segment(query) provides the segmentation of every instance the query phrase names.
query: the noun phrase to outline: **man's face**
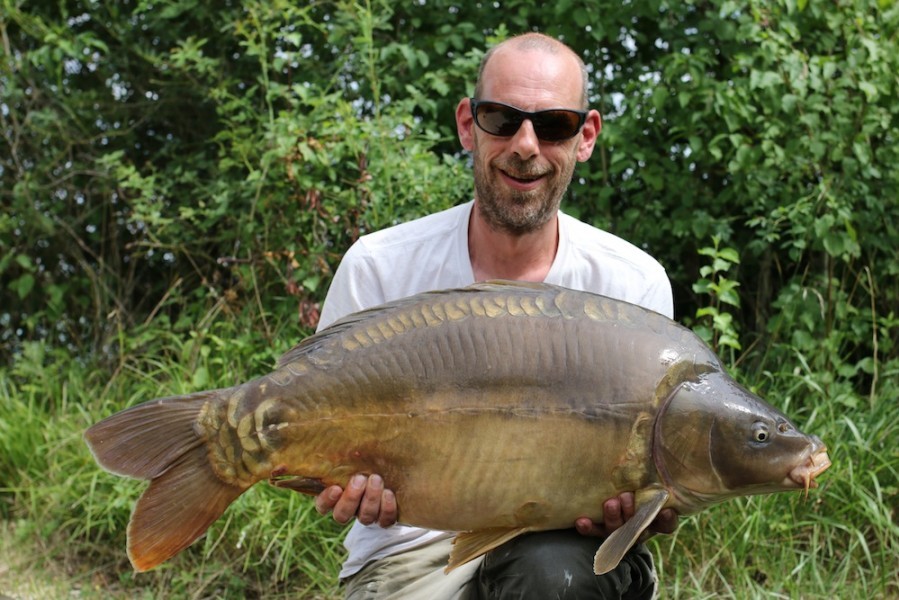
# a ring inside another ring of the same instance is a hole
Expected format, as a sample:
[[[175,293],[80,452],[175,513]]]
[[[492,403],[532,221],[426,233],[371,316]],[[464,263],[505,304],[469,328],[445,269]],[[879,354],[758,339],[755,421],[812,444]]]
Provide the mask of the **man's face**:
[[[555,214],[572,177],[576,162],[590,157],[599,119],[597,113],[595,119],[588,119],[587,127],[591,127],[589,149],[585,149],[583,131],[570,139],[559,142],[548,142],[538,139],[530,120],[525,120],[515,134],[509,137],[494,136],[472,125],[471,145],[476,197],[481,213],[492,228],[519,235],[534,231],[547,223]],[[482,81],[482,100],[501,102],[528,111],[556,108],[581,109],[582,79],[578,63],[565,53],[553,54],[540,51],[505,48],[496,53],[488,63]]]

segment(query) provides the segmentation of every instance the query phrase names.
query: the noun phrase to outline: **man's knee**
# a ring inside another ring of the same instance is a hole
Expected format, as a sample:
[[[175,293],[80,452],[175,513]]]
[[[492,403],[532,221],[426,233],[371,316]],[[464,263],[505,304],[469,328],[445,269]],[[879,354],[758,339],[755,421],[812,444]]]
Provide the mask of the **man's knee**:
[[[514,539],[487,554],[478,574],[480,590],[483,598],[651,598],[655,590],[655,577],[650,554],[642,545],[632,549],[612,572],[602,576],[593,575],[593,557],[602,540],[581,536],[573,530],[561,530],[524,535]]]

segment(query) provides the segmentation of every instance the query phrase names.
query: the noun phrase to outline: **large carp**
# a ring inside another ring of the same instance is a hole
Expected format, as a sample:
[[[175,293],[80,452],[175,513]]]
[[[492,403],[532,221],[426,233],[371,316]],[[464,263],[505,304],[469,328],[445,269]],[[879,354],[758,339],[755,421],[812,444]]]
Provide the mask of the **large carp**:
[[[807,488],[831,464],[821,440],[799,432],[785,416],[730,379],[711,350],[688,329],[663,316],[628,303],[550,285],[495,282],[462,289],[421,294],[349,316],[288,351],[274,372],[236,387],[150,401],[115,414],[88,429],[85,437],[98,463],[116,474],[151,480],[135,507],[128,529],[128,555],[137,571],[149,570],[193,543],[246,489],[263,480],[313,494],[331,484],[345,485],[354,473],[379,473],[396,495],[401,523],[458,532],[448,567],[454,568],[525,532],[570,527],[582,515],[601,521],[603,501],[625,491],[635,491],[637,514],[601,544],[596,557],[596,573],[610,571],[664,506],[687,515],[730,497]]]

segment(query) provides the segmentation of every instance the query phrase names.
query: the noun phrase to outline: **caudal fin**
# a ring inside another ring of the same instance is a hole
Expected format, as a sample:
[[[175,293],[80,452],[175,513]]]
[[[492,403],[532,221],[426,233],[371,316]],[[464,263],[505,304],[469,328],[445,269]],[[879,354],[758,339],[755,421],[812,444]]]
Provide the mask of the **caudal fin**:
[[[178,397],[163,398],[136,406],[116,414],[94,425],[85,432],[85,439],[98,463],[107,470],[120,475],[152,481],[137,503],[128,526],[128,556],[137,571],[146,571],[169,559],[199,538],[224,511],[246,488],[227,484],[217,476],[210,465],[204,441],[195,429],[196,420],[204,404],[226,391],[218,390]]]

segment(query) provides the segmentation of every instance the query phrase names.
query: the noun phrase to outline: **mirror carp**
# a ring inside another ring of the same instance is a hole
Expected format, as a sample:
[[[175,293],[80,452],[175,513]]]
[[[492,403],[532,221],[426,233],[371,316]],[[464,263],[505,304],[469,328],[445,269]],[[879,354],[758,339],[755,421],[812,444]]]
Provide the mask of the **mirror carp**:
[[[525,532],[571,527],[583,515],[601,522],[603,501],[625,491],[635,491],[636,515],[600,544],[594,563],[597,574],[612,570],[662,508],[671,507],[685,516],[732,497],[811,488],[830,462],[823,442],[798,430],[787,417],[730,378],[713,352],[690,330],[661,315],[626,302],[546,284],[491,282],[460,289],[423,293],[349,316],[288,350],[273,372],[235,387],[149,401],[113,415],[88,428],[84,436],[97,462],[112,473],[151,481],[135,507],[128,528],[128,556],[137,571],[149,570],[189,546],[246,490],[261,480],[314,495],[331,484],[345,486],[353,473],[379,474],[396,494],[400,523],[457,533],[447,569],[458,566]]]

